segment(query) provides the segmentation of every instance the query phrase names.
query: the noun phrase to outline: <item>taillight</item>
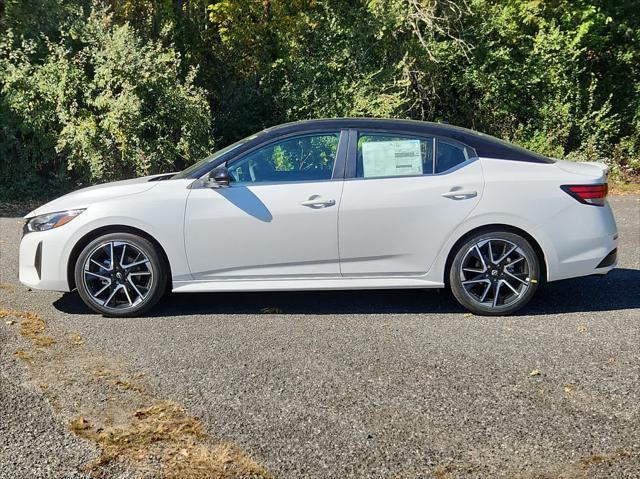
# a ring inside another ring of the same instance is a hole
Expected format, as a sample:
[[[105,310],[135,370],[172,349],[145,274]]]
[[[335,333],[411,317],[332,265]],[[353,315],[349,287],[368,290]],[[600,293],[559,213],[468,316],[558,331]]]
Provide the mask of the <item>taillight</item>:
[[[608,192],[608,183],[602,184],[580,185],[565,185],[561,186],[562,189],[581,203],[598,206],[603,206]]]

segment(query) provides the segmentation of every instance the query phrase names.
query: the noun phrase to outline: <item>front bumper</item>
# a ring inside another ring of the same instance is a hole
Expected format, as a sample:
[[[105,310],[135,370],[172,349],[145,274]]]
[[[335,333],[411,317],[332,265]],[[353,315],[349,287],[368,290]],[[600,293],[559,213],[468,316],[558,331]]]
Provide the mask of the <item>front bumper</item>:
[[[27,233],[21,240],[19,252],[19,279],[21,283],[33,289],[37,289],[61,291],[69,291],[69,285],[67,279],[66,267],[62,266],[66,264],[63,255],[65,243],[64,238],[55,230]]]

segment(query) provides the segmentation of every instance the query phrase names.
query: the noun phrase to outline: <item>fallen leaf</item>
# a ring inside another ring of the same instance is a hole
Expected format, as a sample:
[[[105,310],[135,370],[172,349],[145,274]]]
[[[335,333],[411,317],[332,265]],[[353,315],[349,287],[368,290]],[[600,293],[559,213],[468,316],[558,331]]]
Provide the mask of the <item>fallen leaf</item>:
[[[14,320],[6,320],[5,323],[6,324],[10,326],[16,323],[16,321]]]
[[[15,351],[14,355],[19,358],[25,361],[29,362],[33,359],[31,355],[27,352],[23,350],[20,349],[20,350]]]
[[[567,386],[564,387],[564,392],[568,394],[574,393],[573,392],[573,388],[572,387],[567,385]]]
[[[580,332],[585,332],[587,331],[587,327],[583,325],[581,325],[577,327],[577,330]]]
[[[70,426],[73,431],[77,431],[89,429],[91,426],[89,422],[82,416],[77,417],[71,420]]]
[[[530,372],[529,376],[533,377],[535,376],[539,376],[541,375],[541,371],[538,369],[534,369]]]
[[[472,317],[473,315],[473,313],[467,312],[469,313],[465,313],[464,312],[463,317]]]

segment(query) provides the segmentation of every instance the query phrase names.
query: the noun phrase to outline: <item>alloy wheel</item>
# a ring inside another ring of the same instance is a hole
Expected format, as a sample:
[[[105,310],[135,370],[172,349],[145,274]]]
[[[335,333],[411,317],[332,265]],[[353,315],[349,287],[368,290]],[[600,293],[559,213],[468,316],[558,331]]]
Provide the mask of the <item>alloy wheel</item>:
[[[146,299],[152,289],[154,282],[154,273],[152,263],[147,255],[138,246],[126,241],[108,241],[95,247],[88,255],[83,268],[82,275],[85,288],[94,302],[104,308],[115,310],[125,310],[136,306]]]
[[[531,259],[523,249],[511,241],[497,238],[485,238],[472,245],[465,254],[460,264],[460,279],[464,292],[470,300],[479,305],[492,308],[504,307],[516,302],[524,295],[531,285]]]

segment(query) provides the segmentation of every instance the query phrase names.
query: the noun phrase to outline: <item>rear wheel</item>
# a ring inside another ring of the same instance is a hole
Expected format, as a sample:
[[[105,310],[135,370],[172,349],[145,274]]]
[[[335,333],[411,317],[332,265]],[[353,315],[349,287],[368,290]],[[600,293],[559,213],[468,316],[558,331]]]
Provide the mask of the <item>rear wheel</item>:
[[[167,269],[153,244],[145,238],[129,233],[110,233],[97,238],[88,244],[81,252],[75,266],[75,281],[80,297],[90,308],[106,316],[123,317],[139,315],[156,304],[163,294],[167,283]]]
[[[449,272],[449,281],[452,292],[460,304],[474,313],[482,315],[508,315],[518,310],[528,303],[536,292],[540,271],[539,259],[528,241],[520,235],[503,231],[481,232],[471,237],[457,250]]]

